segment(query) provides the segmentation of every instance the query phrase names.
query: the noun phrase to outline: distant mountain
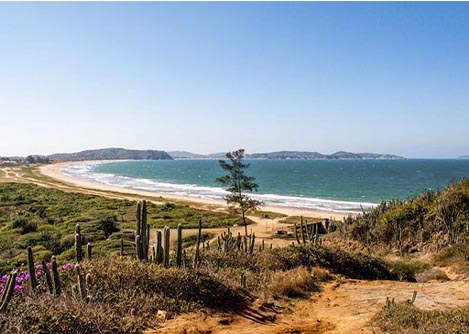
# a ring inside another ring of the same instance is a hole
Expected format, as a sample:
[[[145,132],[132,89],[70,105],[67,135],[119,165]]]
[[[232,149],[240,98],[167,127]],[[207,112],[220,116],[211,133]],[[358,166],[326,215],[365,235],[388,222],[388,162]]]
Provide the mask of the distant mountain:
[[[342,151],[327,155],[317,152],[293,151],[277,151],[279,152],[259,153],[247,154],[244,156],[248,159],[288,159],[297,160],[328,159],[404,159],[404,157],[390,154],[362,153],[354,153]],[[225,153],[216,153],[205,155],[182,151],[176,151],[172,152],[168,152],[171,157],[175,159],[225,159]]]
[[[367,153],[359,153],[360,156],[364,159],[405,159],[404,157],[396,155],[390,154],[385,154]]]
[[[327,159],[363,159],[361,155],[354,153],[342,151],[339,151],[327,156]]]
[[[193,153],[185,151],[168,151],[170,152],[166,152],[174,159],[195,159],[206,158],[206,156],[205,155]]]
[[[164,151],[152,150],[130,150],[122,148],[103,148],[105,149],[87,150],[81,152],[73,153],[61,153],[49,155],[48,158],[52,160],[124,160],[128,159],[137,160],[172,160],[172,158],[169,154]]]
[[[461,159],[469,159],[469,155],[465,155],[463,156],[458,157]]]
[[[205,158],[212,159],[221,159],[225,158],[226,154],[226,152],[217,152],[219,153],[214,153],[206,155],[205,154]]]
[[[278,151],[280,152],[262,153],[247,154],[246,157],[252,159],[323,159],[327,157],[321,153],[315,152],[310,152],[290,151]]]

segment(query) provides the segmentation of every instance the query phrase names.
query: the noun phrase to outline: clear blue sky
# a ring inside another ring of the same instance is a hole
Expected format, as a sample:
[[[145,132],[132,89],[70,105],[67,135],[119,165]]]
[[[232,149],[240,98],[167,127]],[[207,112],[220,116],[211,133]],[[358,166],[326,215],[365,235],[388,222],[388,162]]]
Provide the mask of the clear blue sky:
[[[0,156],[77,151],[90,148],[119,147],[143,149],[186,150],[203,153],[224,151],[244,147],[249,152],[284,150],[305,150],[331,153],[338,150],[393,153],[413,157],[455,157],[469,153],[469,3],[0,3]]]

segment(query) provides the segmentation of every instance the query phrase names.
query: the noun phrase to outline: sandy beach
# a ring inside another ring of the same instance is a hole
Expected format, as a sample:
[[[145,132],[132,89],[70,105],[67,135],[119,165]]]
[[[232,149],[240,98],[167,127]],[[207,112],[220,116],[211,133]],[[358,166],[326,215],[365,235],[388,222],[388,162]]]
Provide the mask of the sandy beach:
[[[147,191],[130,189],[121,187],[107,185],[102,183],[71,177],[62,173],[61,168],[67,165],[76,164],[80,164],[90,162],[102,162],[100,161],[79,161],[75,162],[63,162],[40,166],[39,171],[41,174],[55,179],[63,183],[73,186],[83,188],[116,192],[124,194],[129,194],[152,197],[162,197],[169,200],[180,201],[225,208],[228,207],[224,201],[211,199],[190,197],[191,196],[178,196],[170,194]],[[319,217],[326,218],[332,218],[340,220],[349,215],[347,214],[301,208],[264,205],[261,210],[282,213],[291,216]],[[105,162],[111,162],[109,159]]]

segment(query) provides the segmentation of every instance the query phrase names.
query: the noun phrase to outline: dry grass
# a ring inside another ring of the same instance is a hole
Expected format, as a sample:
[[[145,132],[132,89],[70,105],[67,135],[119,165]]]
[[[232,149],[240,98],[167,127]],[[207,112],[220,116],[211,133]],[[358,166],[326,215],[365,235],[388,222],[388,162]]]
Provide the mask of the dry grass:
[[[310,271],[306,267],[302,266],[297,268],[289,270],[285,272],[278,273],[275,277],[271,288],[274,295],[279,296],[284,296],[292,298],[303,298],[308,296],[310,291],[315,291],[319,290],[319,287],[317,279],[315,279]]]
[[[385,308],[373,318],[372,323],[380,328],[386,334],[451,334],[460,334],[469,333],[469,307],[464,307],[446,311],[428,311],[420,310],[406,303],[400,303]]]
[[[431,281],[437,281],[441,282],[448,281],[449,279],[445,272],[439,269],[431,268],[432,269],[427,269],[420,273],[416,274],[416,278],[417,282],[425,283]]]

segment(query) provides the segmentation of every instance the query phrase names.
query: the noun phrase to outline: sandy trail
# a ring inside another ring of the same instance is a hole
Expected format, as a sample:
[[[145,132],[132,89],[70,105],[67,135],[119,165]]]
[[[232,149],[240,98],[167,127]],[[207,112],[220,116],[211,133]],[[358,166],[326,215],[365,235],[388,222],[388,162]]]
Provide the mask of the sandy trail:
[[[418,291],[415,305],[419,308],[429,310],[442,310],[462,306],[469,305],[469,283],[465,281],[451,281],[440,283],[415,283],[388,281],[369,281],[348,279],[342,282],[333,281],[325,284],[321,292],[312,295],[309,299],[292,301],[290,307],[291,311],[280,310],[255,304],[246,313],[230,314],[202,312],[183,315],[177,317],[162,324],[161,328],[154,331],[150,330],[146,334],[161,333],[203,333],[220,334],[235,333],[239,334],[268,333],[284,334],[289,333],[368,334],[376,333],[377,329],[371,328],[370,321],[375,314],[381,310],[386,301],[386,297],[395,298],[396,302],[410,299],[414,291]]]

